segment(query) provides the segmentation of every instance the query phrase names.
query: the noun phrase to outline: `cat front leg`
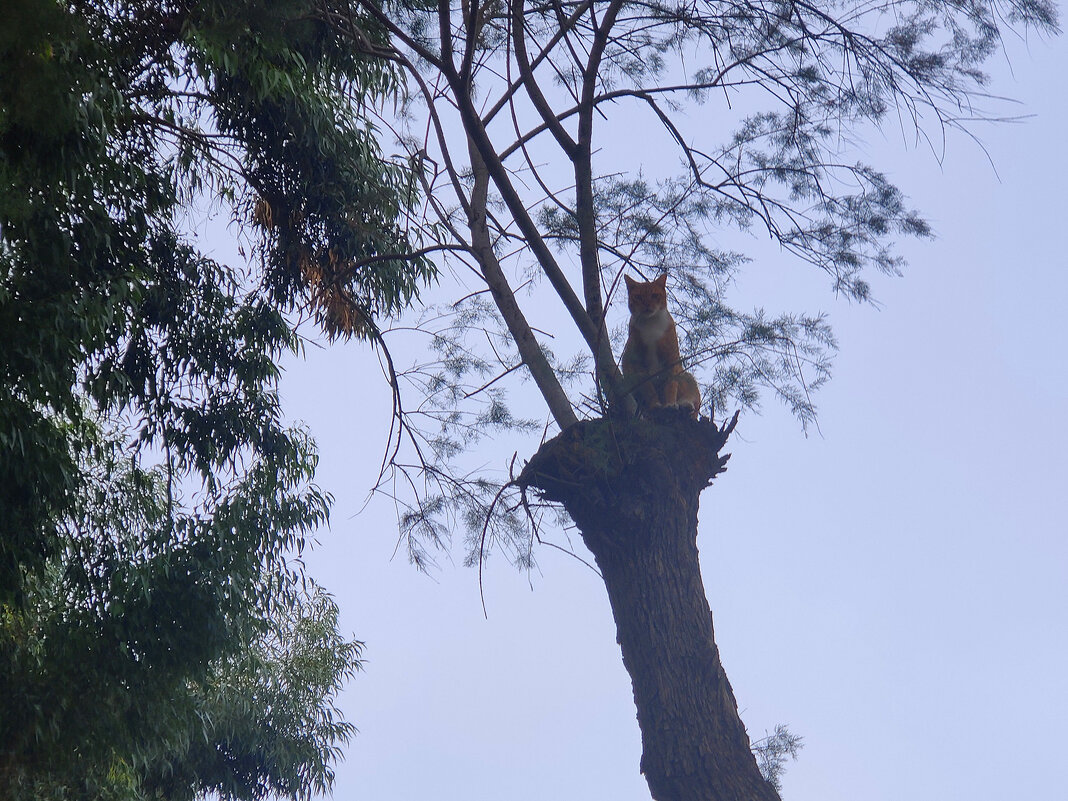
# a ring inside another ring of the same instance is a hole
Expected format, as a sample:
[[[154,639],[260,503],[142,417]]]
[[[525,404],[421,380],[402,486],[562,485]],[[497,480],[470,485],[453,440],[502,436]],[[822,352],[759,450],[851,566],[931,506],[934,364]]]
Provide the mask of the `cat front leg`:
[[[679,387],[675,376],[673,376],[664,383],[663,390],[663,405],[669,407],[674,407],[678,405]]]
[[[664,389],[665,405],[675,407],[688,409],[693,417],[697,419],[701,404],[700,389],[693,375],[688,372],[684,371],[671,377],[666,383]]]

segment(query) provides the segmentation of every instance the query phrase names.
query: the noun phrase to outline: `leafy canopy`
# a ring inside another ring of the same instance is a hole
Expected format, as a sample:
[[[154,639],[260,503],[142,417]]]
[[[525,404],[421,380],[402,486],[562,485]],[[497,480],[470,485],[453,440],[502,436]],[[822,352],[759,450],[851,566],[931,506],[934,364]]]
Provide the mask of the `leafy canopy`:
[[[374,45],[358,20],[331,18],[353,45],[388,58],[402,69],[408,90],[405,113],[389,121],[411,160],[422,165],[420,214],[411,219],[457,270],[453,299],[421,320],[428,356],[395,374],[397,438],[389,471],[407,508],[401,522],[415,560],[424,564],[455,520],[484,520],[491,509],[519,509],[515,498],[496,504],[508,482],[473,468],[483,457],[464,458],[482,438],[519,423],[540,432],[586,417],[631,413],[617,365],[626,330],[620,280],[625,272],[650,278],[666,270],[686,364],[701,383],[707,411],[757,407],[764,396],[777,397],[806,425],[815,419],[814,393],[828,379],[836,342],[825,314],[748,308],[735,302],[738,271],[749,268],[738,233],[767,235],[784,252],[825,272],[835,293],[857,301],[871,300],[871,275],[899,273],[898,237],[931,235],[928,224],[884,173],[858,156],[857,142],[884,125],[933,140],[978,120],[997,118],[981,67],[1016,30],[1057,31],[1056,7],[1048,0],[963,0],[674,2],[670,0],[465,0],[461,3],[363,1],[356,5],[393,35],[388,45]],[[512,517],[472,531],[476,557],[494,540],[510,545],[519,564],[528,564],[530,540]],[[528,379],[545,405],[534,412],[515,390]]]
[[[396,73],[381,62],[361,56],[312,13],[324,4],[300,0],[117,2],[12,0],[0,30],[0,554],[0,794],[6,798],[192,798],[213,789],[225,798],[304,797],[329,785],[338,744],[352,731],[333,711],[331,698],[357,664],[358,648],[336,633],[336,611],[327,597],[309,591],[294,553],[327,518],[330,498],[312,483],[317,454],[307,434],[285,423],[276,390],[279,358],[301,344],[289,318],[308,308],[330,335],[375,335],[375,316],[400,310],[433,273],[426,260],[394,257],[416,249],[397,221],[411,198],[408,172],[382,158],[363,110],[396,90]],[[210,206],[228,208],[253,259],[240,271],[199,250],[189,230]],[[381,42],[380,26],[367,20],[368,37]]]

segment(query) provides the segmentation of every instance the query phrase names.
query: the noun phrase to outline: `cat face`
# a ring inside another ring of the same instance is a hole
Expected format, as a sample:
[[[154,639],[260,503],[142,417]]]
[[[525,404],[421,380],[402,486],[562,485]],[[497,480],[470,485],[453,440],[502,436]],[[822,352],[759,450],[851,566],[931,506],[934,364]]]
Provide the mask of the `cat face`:
[[[662,274],[655,280],[648,282],[636,281],[629,276],[625,276],[628,293],[628,306],[632,314],[643,315],[650,315],[666,308],[667,303],[666,288],[666,274]]]

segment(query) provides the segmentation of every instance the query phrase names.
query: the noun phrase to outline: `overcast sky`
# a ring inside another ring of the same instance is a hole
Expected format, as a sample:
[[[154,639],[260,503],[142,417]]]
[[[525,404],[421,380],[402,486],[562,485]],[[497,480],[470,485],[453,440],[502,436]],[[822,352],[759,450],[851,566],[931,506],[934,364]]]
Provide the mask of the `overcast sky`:
[[[937,241],[902,243],[911,265],[904,278],[875,281],[880,310],[833,299],[823,278],[760,240],[750,250],[761,260],[743,275],[740,288],[770,308],[829,311],[841,346],[833,379],[818,397],[820,431],[805,436],[786,410],[768,400],[762,415],[745,414],[730,445],[731,466],[702,497],[699,544],[718,643],[751,738],[786,723],[806,744],[784,779],[787,801],[982,801],[1065,796],[1063,730],[1068,715],[1068,283],[1066,179],[1068,175],[1068,51],[1063,40],[1014,45],[1011,63],[999,59],[994,91],[1020,99],[1026,123],[978,129],[997,171],[973,142],[952,138],[941,166],[925,148],[902,149],[898,131],[868,145],[866,157],[894,179],[936,226]],[[335,798],[381,801],[601,799],[636,801],[650,797],[639,771],[640,735],[603,585],[595,574],[572,558],[544,550],[536,574],[522,575],[498,559],[484,575],[489,619],[483,618],[476,572],[460,566],[462,542],[429,578],[414,570],[396,547],[395,509],[383,498],[363,506],[375,477],[389,422],[389,399],[375,357],[362,344],[309,349],[306,360],[290,364],[281,391],[290,416],[309,425],[323,453],[318,482],[337,497],[331,528],[306,560],[312,575],[338,597],[344,628],[366,642],[366,668],[342,698],[347,717],[361,729],[339,771]]]

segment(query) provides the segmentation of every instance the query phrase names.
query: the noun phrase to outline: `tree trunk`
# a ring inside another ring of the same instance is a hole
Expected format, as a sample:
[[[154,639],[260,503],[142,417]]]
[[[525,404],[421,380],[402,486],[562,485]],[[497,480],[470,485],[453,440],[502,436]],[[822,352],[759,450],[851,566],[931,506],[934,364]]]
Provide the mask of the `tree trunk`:
[[[701,578],[696,541],[698,497],[714,476],[723,471],[729,455],[719,456],[735,422],[719,430],[710,420],[697,421],[665,409],[648,421],[593,420],[576,424],[543,446],[524,469],[518,483],[564,506],[576,522],[603,575],[617,627],[624,663],[631,677],[643,743],[642,770],[656,801],[778,801],[778,794],[759,772],[714,640],[712,621]]]

